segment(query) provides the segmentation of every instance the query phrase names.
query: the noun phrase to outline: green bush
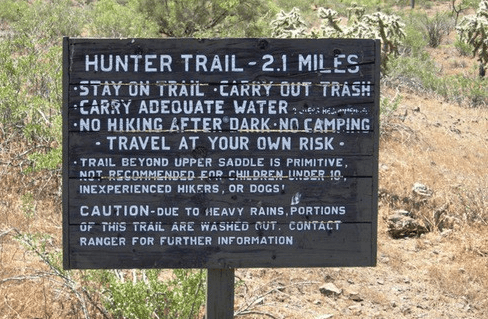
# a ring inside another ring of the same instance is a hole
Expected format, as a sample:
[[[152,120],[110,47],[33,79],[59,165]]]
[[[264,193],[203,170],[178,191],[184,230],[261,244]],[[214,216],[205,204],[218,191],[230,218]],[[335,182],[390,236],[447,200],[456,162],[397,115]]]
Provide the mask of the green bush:
[[[457,51],[461,56],[465,56],[466,57],[472,55],[473,49],[472,45],[463,41],[458,37],[457,37],[455,42],[454,45]]]
[[[26,1],[10,0],[2,0],[2,10],[0,10],[0,22],[5,23],[10,23],[19,21],[22,17],[24,12],[28,10],[28,4]]]
[[[31,139],[52,139],[51,129],[55,118],[59,115],[61,103],[61,78],[60,47],[56,46],[41,50],[32,39],[26,36],[20,36],[13,39],[7,39],[0,42],[0,108],[1,120],[4,127],[13,132],[21,133]],[[19,47],[23,52],[19,55]]]
[[[61,43],[62,36],[77,36],[81,35],[84,19],[85,21],[84,11],[77,5],[76,1],[66,0],[55,0],[47,1],[35,0],[26,5],[25,1],[17,0],[9,0],[4,8],[4,4],[2,1],[2,10],[6,9],[7,12],[11,12],[8,19],[12,22],[12,26],[16,34],[32,38],[39,45],[43,44],[48,46],[54,43]],[[11,16],[15,11],[16,17]]]
[[[139,11],[139,0],[129,0],[125,1],[113,0],[99,0],[91,4],[89,31],[89,35],[99,37],[159,37],[158,26],[156,22],[149,19],[144,14]]]
[[[422,16],[414,13],[406,17],[405,36],[402,43],[400,47],[400,52],[407,55],[418,56],[425,52],[425,48],[428,44],[427,40],[421,27],[420,29],[419,27]]]
[[[454,102],[460,105],[471,107],[478,107],[488,105],[488,100],[487,79],[476,77],[469,77],[462,75],[442,76],[441,71],[431,59],[426,52],[417,57],[411,56],[402,56],[392,60],[389,67],[391,71],[386,80],[387,84],[396,87],[403,87],[421,93],[435,94],[449,101]]]
[[[160,33],[164,36],[172,37],[233,36],[244,36],[248,37],[265,35],[264,24],[262,19],[270,9],[274,7],[272,1],[252,0],[169,0],[165,1],[155,0],[130,0],[138,2],[138,10],[144,14],[149,20],[157,23]]]
[[[60,150],[61,134],[61,112],[62,91],[61,78],[62,72],[61,51],[61,40],[63,36],[77,36],[81,35],[85,17],[83,12],[77,2],[69,0],[35,1],[29,2],[17,0],[2,1],[2,12],[0,18],[8,31],[0,40],[0,121],[3,129],[10,137],[15,136],[25,139],[35,145],[31,159],[37,164],[35,168],[56,168],[61,162]]]
[[[105,297],[105,307],[117,318],[137,319],[142,318],[197,318],[205,299],[205,291],[204,282],[205,274],[203,270],[199,270],[177,269],[173,270],[173,278],[169,280],[165,281],[161,279],[161,270],[154,269],[152,270],[134,270],[131,275],[124,275],[120,272],[113,272],[105,271],[108,284],[106,289],[103,293]]]
[[[88,306],[89,302],[104,314],[111,314],[111,318],[118,319],[162,318],[169,319],[183,318],[190,319],[198,318],[205,301],[205,284],[206,274],[204,270],[181,269],[174,269],[169,279],[168,274],[159,269],[143,270],[77,270],[64,270],[62,266],[62,254],[58,251],[53,251],[52,246],[53,238],[49,235],[37,233],[21,233],[15,229],[17,240],[29,250],[35,254],[48,266],[49,270],[46,274],[56,278],[55,282],[63,289],[67,289],[78,301],[85,315],[89,319]],[[22,203],[26,216],[30,218],[35,214],[35,204],[31,194],[27,194],[22,197]],[[97,304],[99,298],[94,296],[101,296],[102,305]]]
[[[425,31],[426,37],[428,41],[428,45],[433,48],[437,47],[441,44],[442,40],[445,36],[449,35],[454,27],[454,21],[449,14],[445,13],[437,13],[432,17],[425,15],[423,15],[421,21],[423,27]]]
[[[425,52],[419,56],[401,56],[389,61],[388,70],[389,68],[388,80],[395,86],[402,86],[414,91],[426,93],[442,92],[443,81],[438,72],[438,68],[428,55]]]

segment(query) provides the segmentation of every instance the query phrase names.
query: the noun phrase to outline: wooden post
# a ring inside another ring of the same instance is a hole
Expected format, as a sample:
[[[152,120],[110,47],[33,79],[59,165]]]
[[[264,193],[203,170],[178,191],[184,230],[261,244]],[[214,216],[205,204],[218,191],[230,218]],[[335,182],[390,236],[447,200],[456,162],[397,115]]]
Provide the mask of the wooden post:
[[[234,277],[235,269],[207,269],[207,285],[206,308],[206,319],[232,319],[234,316]]]

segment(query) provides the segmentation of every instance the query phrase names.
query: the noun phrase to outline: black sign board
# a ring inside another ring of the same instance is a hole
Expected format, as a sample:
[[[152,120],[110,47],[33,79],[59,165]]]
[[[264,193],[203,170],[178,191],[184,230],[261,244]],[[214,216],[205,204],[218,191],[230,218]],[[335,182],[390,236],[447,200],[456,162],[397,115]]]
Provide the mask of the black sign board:
[[[379,40],[341,39],[80,39],[64,38],[63,169],[63,201],[64,267],[76,269],[93,268],[217,268],[270,267],[371,266],[376,264],[379,77]]]

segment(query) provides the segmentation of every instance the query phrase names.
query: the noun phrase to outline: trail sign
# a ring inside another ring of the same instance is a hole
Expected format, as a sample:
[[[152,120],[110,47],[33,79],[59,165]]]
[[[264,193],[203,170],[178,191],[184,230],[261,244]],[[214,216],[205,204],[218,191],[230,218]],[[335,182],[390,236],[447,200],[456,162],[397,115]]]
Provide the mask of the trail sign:
[[[379,41],[347,39],[80,39],[64,38],[63,165],[64,268],[207,268],[364,266],[376,264],[379,77]]]

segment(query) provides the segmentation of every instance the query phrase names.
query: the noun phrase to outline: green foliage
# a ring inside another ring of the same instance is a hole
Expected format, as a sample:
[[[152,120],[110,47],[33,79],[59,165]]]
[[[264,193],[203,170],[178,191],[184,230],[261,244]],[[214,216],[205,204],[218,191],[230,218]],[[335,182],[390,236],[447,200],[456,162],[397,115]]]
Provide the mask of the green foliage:
[[[464,17],[456,29],[457,29],[461,41],[471,45],[473,50],[473,55],[478,56],[478,59],[481,65],[486,66],[488,62],[488,0],[481,0],[476,14]]]
[[[100,0],[92,3],[92,19],[89,28],[90,35],[101,37],[158,37],[158,26],[156,22],[148,19],[139,10],[139,0],[129,0],[125,1],[117,0]]]
[[[397,91],[397,95],[392,98],[385,97],[381,97],[380,102],[380,134],[382,135],[386,134],[390,126],[391,120],[394,116],[395,112],[398,108],[403,98]]]
[[[21,203],[22,210],[23,210],[26,217],[30,218],[34,217],[34,216],[36,212],[36,207],[32,193],[27,193],[21,196]]]
[[[0,22],[7,23],[15,22],[19,21],[22,17],[24,11],[26,11],[28,7],[28,3],[26,1],[10,0],[2,0],[2,10],[0,10]]]
[[[61,40],[63,36],[77,36],[81,35],[84,18],[84,14],[76,1],[67,0],[37,1],[29,2],[17,0],[7,0],[2,3],[1,21],[7,26],[7,31],[0,39],[0,123],[4,131],[11,136],[20,136],[24,138],[35,146],[34,151],[41,148],[42,152],[32,154],[32,160],[39,160],[37,168],[49,167],[54,168],[58,166],[61,160],[59,144],[61,140],[61,116],[60,112],[62,95],[61,77],[62,73],[61,64]],[[53,150],[52,146],[58,147]]]
[[[136,319],[141,318],[196,318],[204,301],[205,296],[203,284],[205,276],[203,270],[196,271],[185,269],[177,269],[173,270],[173,279],[166,281],[161,280],[161,270],[141,270],[132,272],[132,276],[124,275],[120,272],[111,272],[105,271],[105,277],[108,283],[106,291],[104,293],[106,299],[105,304],[108,310],[118,318]]]
[[[412,13],[406,19],[405,36],[400,47],[400,53],[411,55],[416,57],[420,56],[425,51],[425,47],[429,44],[428,43],[423,30],[419,27],[423,15]]]
[[[167,0],[163,1],[157,0],[137,0],[139,3],[138,9],[142,12],[152,21],[154,21],[158,24],[160,33],[169,37],[192,37],[229,35],[229,29],[241,36],[251,37],[263,35],[263,25],[260,19],[265,16],[270,7],[270,1],[254,0]]]
[[[439,70],[434,63],[426,53],[419,56],[403,56],[393,59],[389,63],[388,68],[390,71],[388,75],[388,80],[393,87],[402,87],[422,93],[438,93],[442,95],[444,91],[444,80],[438,75]]]
[[[422,16],[421,22],[426,34],[428,41],[428,45],[433,48],[438,47],[441,43],[442,39],[450,33],[454,27],[454,22],[452,18],[446,13],[437,13],[432,17],[426,16],[426,14]]]
[[[46,138],[51,139],[52,135],[51,129],[53,120],[59,115],[61,100],[61,66],[59,60],[60,46],[53,46],[45,49],[38,46],[31,38],[24,35],[11,39],[7,39],[0,42],[0,94],[0,107],[1,121],[4,127],[18,133],[22,133],[27,137],[34,140]]]
[[[29,37],[33,39],[39,44],[61,43],[60,42],[62,36],[79,36],[81,33],[84,16],[83,12],[75,1],[67,0],[56,0],[46,1],[36,0],[26,4],[26,1],[16,0],[8,0],[5,4],[2,1],[2,11],[5,7],[7,13],[5,19],[14,23],[11,25],[16,34]]]
[[[380,113],[385,116],[387,116],[391,114],[397,110],[403,98],[401,95],[398,95],[393,98],[389,98],[385,97],[381,98],[380,105]]]
[[[472,78],[461,75],[455,75],[445,80],[446,82],[446,95],[448,99],[461,105],[465,105],[471,107],[484,107],[488,106],[488,91],[485,89],[488,85],[488,79],[480,77]]]
[[[171,278],[167,279],[168,274],[159,269],[122,271],[116,270],[96,270],[80,271],[64,270],[62,266],[62,256],[60,252],[51,250],[53,240],[51,236],[39,233],[21,233],[16,230],[16,239],[30,251],[36,254],[50,269],[50,275],[58,278],[64,287],[69,289],[78,300],[85,313],[85,317],[89,318],[86,302],[96,303],[95,299],[90,296],[101,293],[105,309],[99,309],[105,313],[110,313],[113,318],[123,319],[162,318],[168,319],[179,318],[193,319],[198,317],[205,300],[205,281],[206,275],[204,270],[174,269]],[[33,214],[34,206],[32,195],[26,194],[22,199],[27,214]]]
[[[471,55],[473,51],[473,47],[470,44],[463,41],[458,37],[457,37],[455,42],[454,45],[457,50],[457,51],[461,56],[465,56],[466,57]]]
[[[441,71],[426,53],[419,56],[402,56],[392,60],[389,66],[390,72],[386,80],[392,86],[397,87],[403,87],[416,92],[438,95],[448,101],[455,102],[461,106],[478,107],[488,105],[488,92],[486,89],[488,79],[480,78],[473,78],[462,75],[442,76]]]

